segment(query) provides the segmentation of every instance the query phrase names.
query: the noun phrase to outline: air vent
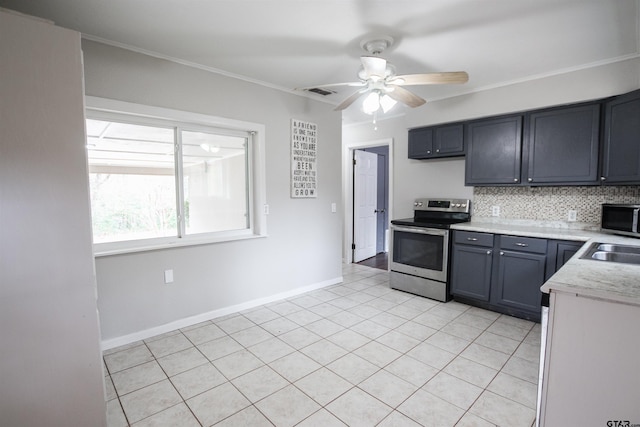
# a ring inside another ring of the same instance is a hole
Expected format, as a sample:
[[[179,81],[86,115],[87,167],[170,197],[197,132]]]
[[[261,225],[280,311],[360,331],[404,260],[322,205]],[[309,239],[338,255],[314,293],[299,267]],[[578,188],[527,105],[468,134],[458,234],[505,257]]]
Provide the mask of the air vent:
[[[337,93],[337,92],[329,90],[318,88],[310,88],[312,89],[307,89],[307,91],[311,92],[324,96]]]

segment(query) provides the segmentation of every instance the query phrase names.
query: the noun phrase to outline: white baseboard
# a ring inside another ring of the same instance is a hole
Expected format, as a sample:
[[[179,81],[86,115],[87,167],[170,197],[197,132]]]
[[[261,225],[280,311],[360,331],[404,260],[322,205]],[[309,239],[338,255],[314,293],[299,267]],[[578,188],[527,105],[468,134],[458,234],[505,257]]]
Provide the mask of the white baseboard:
[[[239,304],[203,313],[193,316],[181,319],[165,324],[130,334],[110,339],[102,340],[101,345],[102,352],[107,350],[128,344],[178,329],[186,327],[216,318],[243,311],[276,301],[293,297],[308,292],[343,282],[342,275],[340,277],[321,282],[270,296],[256,299]]]

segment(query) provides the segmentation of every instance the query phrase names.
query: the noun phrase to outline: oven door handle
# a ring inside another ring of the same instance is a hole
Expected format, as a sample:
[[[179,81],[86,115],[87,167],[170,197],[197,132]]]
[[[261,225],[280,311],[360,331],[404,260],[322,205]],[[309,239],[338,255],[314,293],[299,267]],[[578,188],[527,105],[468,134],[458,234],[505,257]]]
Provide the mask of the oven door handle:
[[[429,235],[446,236],[449,230],[433,229],[413,227],[403,227],[395,225],[391,227],[392,231],[400,231],[404,232],[422,234]]]

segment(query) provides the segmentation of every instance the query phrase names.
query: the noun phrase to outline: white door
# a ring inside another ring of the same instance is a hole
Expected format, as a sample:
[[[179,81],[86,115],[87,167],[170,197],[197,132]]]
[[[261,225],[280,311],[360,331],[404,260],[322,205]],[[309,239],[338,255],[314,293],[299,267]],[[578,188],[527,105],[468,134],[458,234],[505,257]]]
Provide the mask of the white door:
[[[377,219],[377,162],[378,154],[357,150],[354,153],[355,162],[354,171],[354,242],[355,246],[354,255],[354,262],[358,262],[376,255]]]

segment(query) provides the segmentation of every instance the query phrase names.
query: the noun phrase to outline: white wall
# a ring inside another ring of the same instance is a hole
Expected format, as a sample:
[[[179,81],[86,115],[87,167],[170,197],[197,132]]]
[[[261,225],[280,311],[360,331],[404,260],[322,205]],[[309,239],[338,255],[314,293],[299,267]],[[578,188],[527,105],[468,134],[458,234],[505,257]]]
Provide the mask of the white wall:
[[[390,191],[392,198],[392,206],[391,210],[393,218],[404,218],[413,216],[413,200],[418,197],[441,197],[472,198],[472,187],[464,187],[464,160],[460,158],[431,160],[427,162],[419,160],[408,159],[407,134],[408,128],[404,119],[400,117],[395,119],[378,121],[377,131],[369,123],[357,126],[345,126],[343,130],[343,143],[347,145],[384,139],[393,139],[393,148],[392,187]]]
[[[445,196],[473,199],[472,187],[464,187],[464,159],[418,161],[407,159],[407,132],[410,128],[490,116],[602,98],[628,92],[640,87],[640,58],[625,61],[486,90],[439,101],[434,101],[412,110],[407,109],[406,115],[387,120],[378,120],[378,130],[374,131],[370,123],[346,126],[343,131],[343,144],[347,145],[354,142],[393,137],[395,148],[393,203],[394,217],[399,218],[412,215],[411,203],[416,197]]]
[[[256,239],[97,258],[96,263],[102,336],[109,347],[154,331],[166,324],[176,325],[180,320],[255,300],[341,280],[341,215],[330,211],[333,201],[341,212],[340,174],[341,118],[329,105],[268,88],[91,41],[84,41],[86,95],[95,96],[264,124],[266,129],[266,198],[271,210],[267,220],[268,237]],[[314,199],[290,199],[290,122],[292,118],[318,123],[318,197]],[[174,269],[175,282],[169,286],[163,283],[164,269]]]
[[[106,426],[103,378],[96,301],[96,286],[92,253],[88,185],[85,148],[81,51],[79,34],[36,20],[0,11],[0,219],[0,388],[0,424],[4,426]]]

